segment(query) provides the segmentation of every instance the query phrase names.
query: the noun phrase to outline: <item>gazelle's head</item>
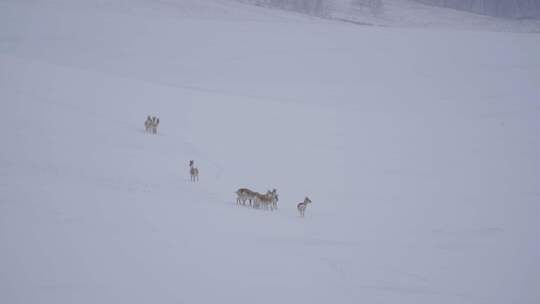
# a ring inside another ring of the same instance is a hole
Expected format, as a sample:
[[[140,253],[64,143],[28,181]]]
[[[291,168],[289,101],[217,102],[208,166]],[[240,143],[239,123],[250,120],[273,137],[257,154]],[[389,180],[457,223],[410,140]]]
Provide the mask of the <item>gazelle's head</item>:
[[[313,202],[306,196],[304,200],[304,203],[309,204]]]
[[[192,160],[190,160],[189,165],[191,168],[194,164],[194,161]]]
[[[148,121],[152,120],[151,119],[150,115],[148,115],[147,118]]]

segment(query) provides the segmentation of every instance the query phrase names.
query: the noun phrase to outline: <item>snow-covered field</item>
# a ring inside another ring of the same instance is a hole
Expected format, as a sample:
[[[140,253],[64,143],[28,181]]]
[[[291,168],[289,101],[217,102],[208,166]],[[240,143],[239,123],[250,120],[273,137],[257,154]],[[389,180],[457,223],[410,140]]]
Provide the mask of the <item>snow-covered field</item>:
[[[540,34],[363,27],[245,5],[228,0],[98,0],[0,1],[0,111],[4,125],[0,153],[0,303],[370,303],[429,304],[438,303],[534,304],[540,302],[540,238],[540,135]],[[261,192],[276,187],[280,195],[279,210],[272,212],[235,206],[235,190],[245,186]],[[148,114],[162,118],[158,136],[145,134],[142,123]],[[200,183],[189,182],[188,161],[194,159],[201,172]],[[313,200],[303,219],[298,217],[295,205],[307,195]]]

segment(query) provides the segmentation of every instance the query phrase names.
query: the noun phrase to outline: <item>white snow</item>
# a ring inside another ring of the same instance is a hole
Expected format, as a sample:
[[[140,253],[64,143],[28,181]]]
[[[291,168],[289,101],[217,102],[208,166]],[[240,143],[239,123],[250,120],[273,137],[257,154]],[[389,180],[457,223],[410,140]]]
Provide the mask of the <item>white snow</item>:
[[[182,0],[20,1],[0,1],[0,110],[4,127],[0,155],[0,303],[358,303],[443,304],[447,303],[532,304],[540,302],[540,244],[538,240],[540,205],[540,35],[529,34],[358,26],[220,0]],[[279,209],[275,213],[235,206],[235,191],[242,186],[262,192],[276,187],[280,196]],[[159,135],[145,134],[143,124],[147,115],[160,116]],[[295,205],[307,195],[313,200],[304,219],[298,217]],[[200,183],[189,182],[188,161],[194,159],[201,172]]]

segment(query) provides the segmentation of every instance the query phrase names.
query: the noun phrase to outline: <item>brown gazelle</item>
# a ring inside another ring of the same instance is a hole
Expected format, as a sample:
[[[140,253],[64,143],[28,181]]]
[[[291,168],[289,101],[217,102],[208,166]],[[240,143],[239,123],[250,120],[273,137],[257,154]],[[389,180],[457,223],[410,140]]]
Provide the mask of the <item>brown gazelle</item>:
[[[192,182],[198,181],[199,179],[199,172],[198,168],[194,167],[194,161],[192,160],[191,159],[189,164],[190,168],[190,177]]]
[[[159,125],[160,121],[159,122],[159,118],[155,117],[152,117],[152,124],[151,126],[152,134],[157,134],[157,129]]]
[[[272,207],[275,209],[277,209],[277,203],[279,200],[278,193],[277,195],[277,191],[275,188],[271,191],[273,200],[272,203]]]
[[[258,193],[249,189],[245,188],[241,188],[236,191],[237,197],[237,204],[241,204],[246,205],[246,201],[249,201],[250,207],[255,199],[255,198]]]
[[[152,120],[150,116],[148,116],[144,124],[145,126],[145,130],[146,132],[150,132],[152,127]]]
[[[160,122],[158,117],[152,116],[154,117],[148,116],[144,124],[145,126],[145,131],[152,134],[157,134],[157,129],[159,125]]]
[[[254,208],[259,208],[264,207],[264,209],[268,209],[273,210],[274,202],[274,195],[272,191],[268,191],[264,194],[257,193],[256,192]]]
[[[299,212],[301,217],[304,217],[306,208],[307,208],[307,205],[311,203],[311,200],[307,197],[305,197],[304,201],[298,204],[297,207],[297,208]]]

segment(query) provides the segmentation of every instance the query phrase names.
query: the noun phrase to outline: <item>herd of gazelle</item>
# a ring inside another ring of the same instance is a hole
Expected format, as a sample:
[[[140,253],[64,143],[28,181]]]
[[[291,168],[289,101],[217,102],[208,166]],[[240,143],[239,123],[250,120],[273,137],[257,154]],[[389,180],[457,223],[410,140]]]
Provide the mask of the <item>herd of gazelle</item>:
[[[278,196],[277,189],[269,190],[264,194],[259,193],[246,188],[241,188],[236,191],[237,197],[237,204],[246,206],[248,202],[250,207],[258,209],[262,208],[268,210],[272,211],[277,209]],[[159,118],[148,116],[144,124],[145,126],[145,131],[152,134],[157,134],[157,129],[159,125]],[[199,182],[199,169],[194,166],[194,161],[190,159],[189,166],[190,182]],[[301,217],[304,217],[306,208],[312,201],[307,197],[305,197],[304,201],[297,204],[297,209]]]
[[[250,207],[257,208],[257,209],[262,208],[273,211],[273,210],[277,209],[277,203],[279,199],[277,193],[277,189],[269,190],[264,194],[259,193],[246,188],[241,188],[236,191],[237,197],[237,204],[246,205],[246,201]],[[304,217],[306,208],[312,201],[307,197],[305,197],[304,201],[297,204],[297,209],[299,212],[301,217]]]
[[[237,197],[237,204],[246,205],[246,202],[249,202],[249,206],[257,209],[262,208],[273,211],[273,210],[277,209],[277,203],[279,199],[277,194],[277,190],[273,189],[272,191],[268,190],[264,195],[246,188],[241,188],[236,191]]]

